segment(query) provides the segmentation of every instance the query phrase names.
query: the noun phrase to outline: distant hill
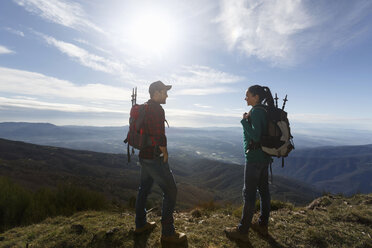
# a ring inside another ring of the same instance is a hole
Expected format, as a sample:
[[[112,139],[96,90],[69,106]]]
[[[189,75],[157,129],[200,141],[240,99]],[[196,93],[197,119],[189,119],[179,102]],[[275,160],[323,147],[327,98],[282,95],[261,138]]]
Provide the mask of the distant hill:
[[[4,122],[0,124],[0,138],[22,141],[37,144],[100,152],[113,153],[123,153],[126,151],[123,142],[129,126],[117,127],[66,126],[57,126],[47,123]],[[241,127],[233,127],[185,128],[173,127],[171,122],[170,127],[166,129],[170,150],[177,149],[206,158],[241,164],[244,163],[242,138],[242,131]],[[358,145],[372,143],[372,131],[328,129],[321,128],[317,129],[305,128],[299,129],[297,134],[296,124],[292,129],[296,149],[309,148],[314,148],[322,146]]]
[[[315,200],[306,207],[294,208],[289,203],[271,211],[268,237],[264,237],[253,230],[249,230],[249,243],[231,241],[224,235],[223,230],[227,227],[236,226],[240,218],[240,210],[233,208],[201,209],[190,212],[175,212],[175,225],[178,230],[187,234],[188,241],[175,247],[187,247],[200,248],[211,247],[218,248],[227,247],[231,248],[244,247],[269,248],[274,247],[344,247],[367,248],[372,247],[372,195],[356,195],[350,198],[340,196],[326,195]],[[134,235],[134,213],[129,211],[123,212],[106,212],[89,211],[78,213],[69,217],[60,216],[48,219],[38,224],[12,229],[0,234],[0,247],[87,247],[91,248],[106,247],[126,248],[131,247],[161,247],[160,240],[160,217],[156,211],[148,214],[149,219],[156,222],[158,226],[151,234]],[[259,217],[257,212],[253,219]],[[172,247],[165,244],[162,247]]]
[[[368,193],[372,192],[371,178],[372,172],[372,152],[371,145],[343,146],[330,146],[338,143],[324,134],[326,130],[318,129],[312,137],[310,133],[303,135],[295,135],[295,142],[296,148],[285,161],[286,167],[282,169],[279,161],[274,163],[273,170],[274,174],[289,177],[315,186],[318,190],[336,193],[352,194],[358,192]],[[126,153],[126,147],[122,141],[127,131],[127,126],[121,127],[57,126],[47,123],[21,123],[9,122],[0,124],[0,137],[37,144],[108,153]],[[242,139],[242,133],[240,128],[178,128],[172,127],[166,129],[170,153],[173,159],[184,156],[192,157],[190,166],[198,167],[196,162],[204,159],[229,164],[233,163],[243,165],[244,161]],[[344,139],[357,140],[361,141],[372,140],[372,133],[346,130],[343,135]],[[179,161],[180,165],[175,166],[182,170],[187,169],[183,165],[188,163],[188,158],[184,161]],[[337,130],[338,134],[344,130]]]
[[[110,198],[125,202],[136,195],[139,181],[139,166],[134,162],[128,165],[126,155],[101,153],[37,145],[14,141],[0,139],[0,175],[9,177],[32,190],[42,186],[55,186],[59,183],[70,182],[103,193]],[[178,199],[180,206],[189,207],[208,201],[227,202],[238,204],[242,202],[241,192],[243,181],[243,166],[205,159],[198,157],[193,157],[188,154],[178,153],[170,156],[170,164],[179,186]],[[319,192],[305,184],[291,179],[275,176],[274,183],[271,187],[273,198],[292,202],[296,204],[305,204],[318,196]],[[160,202],[160,189],[155,187],[155,194],[153,198]]]
[[[343,193],[348,195],[358,193],[372,193],[372,145],[365,145],[363,146],[353,146],[325,147],[315,148],[304,150],[297,150],[287,158],[285,160],[285,169],[280,168],[280,161],[278,161],[273,168],[275,174],[286,176],[314,185],[321,190],[334,193]]]

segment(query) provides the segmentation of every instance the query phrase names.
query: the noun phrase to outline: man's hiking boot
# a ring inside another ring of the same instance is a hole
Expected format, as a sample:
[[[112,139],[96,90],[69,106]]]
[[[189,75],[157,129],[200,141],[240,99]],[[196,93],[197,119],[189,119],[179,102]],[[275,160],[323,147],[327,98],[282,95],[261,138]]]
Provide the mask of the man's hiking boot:
[[[181,243],[187,240],[187,237],[185,233],[177,232],[173,233],[175,234],[169,236],[163,235],[161,237],[161,242],[172,243]]]
[[[242,234],[237,227],[232,227],[234,228],[226,228],[224,231],[226,235],[229,239],[238,240],[245,242],[249,242],[248,232],[247,234]]]
[[[139,228],[136,228],[134,232],[136,234],[141,234],[147,232],[151,232],[156,227],[156,223],[154,222],[146,222],[146,223],[143,227]]]
[[[251,228],[262,235],[266,237],[267,235],[268,237],[268,225],[266,225],[260,224],[256,222],[251,224]]]

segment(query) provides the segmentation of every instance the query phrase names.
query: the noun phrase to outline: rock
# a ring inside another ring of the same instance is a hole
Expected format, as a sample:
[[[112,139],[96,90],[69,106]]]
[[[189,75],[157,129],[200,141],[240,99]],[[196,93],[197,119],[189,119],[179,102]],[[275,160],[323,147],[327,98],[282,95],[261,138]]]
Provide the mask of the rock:
[[[71,229],[74,233],[79,234],[83,233],[84,229],[84,226],[80,224],[73,224],[72,226],[71,224]]]
[[[191,213],[192,217],[196,218],[200,218],[202,215],[200,210],[199,209],[195,209],[191,211]]]
[[[313,210],[313,209],[321,206],[322,199],[320,198],[318,198],[316,199],[309,204],[306,208],[306,209]]]
[[[114,234],[115,232],[119,231],[119,228],[116,227],[112,229],[107,231],[106,234],[106,236],[110,236]]]

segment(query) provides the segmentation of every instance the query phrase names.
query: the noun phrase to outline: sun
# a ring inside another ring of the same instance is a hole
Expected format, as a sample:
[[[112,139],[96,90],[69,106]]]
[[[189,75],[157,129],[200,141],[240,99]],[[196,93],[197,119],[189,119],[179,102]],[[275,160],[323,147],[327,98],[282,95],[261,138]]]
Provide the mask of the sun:
[[[129,38],[133,46],[137,49],[145,53],[156,54],[161,54],[165,53],[170,46],[175,42],[176,35],[176,31],[173,20],[168,16],[157,13],[146,12],[135,16],[135,18],[133,19],[129,28]]]

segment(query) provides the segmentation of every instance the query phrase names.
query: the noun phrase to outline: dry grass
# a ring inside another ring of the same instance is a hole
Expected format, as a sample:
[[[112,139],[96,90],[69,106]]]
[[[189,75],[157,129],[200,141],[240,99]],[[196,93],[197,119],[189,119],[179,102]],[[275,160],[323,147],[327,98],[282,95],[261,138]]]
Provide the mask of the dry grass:
[[[189,212],[175,213],[175,224],[178,231],[187,233],[188,243],[177,247],[217,248],[222,247],[230,248],[235,247],[362,247],[372,247],[372,194],[368,195],[356,195],[350,198],[339,196],[326,195],[319,199],[308,208],[294,208],[290,205],[283,204],[281,208],[271,213],[269,229],[270,236],[266,238],[262,237],[254,231],[250,231],[250,243],[246,244],[236,243],[227,239],[222,231],[226,228],[237,225],[240,219],[233,214],[235,208],[201,209],[199,212],[201,216]],[[156,221],[158,226],[153,233],[138,237],[133,234],[134,213],[120,213],[88,211],[79,213],[69,217],[58,217],[46,220],[39,224],[12,229],[0,235],[0,247],[26,247],[26,243],[30,247],[145,247],[161,247],[160,238],[160,217],[156,212],[149,213],[149,219]]]

